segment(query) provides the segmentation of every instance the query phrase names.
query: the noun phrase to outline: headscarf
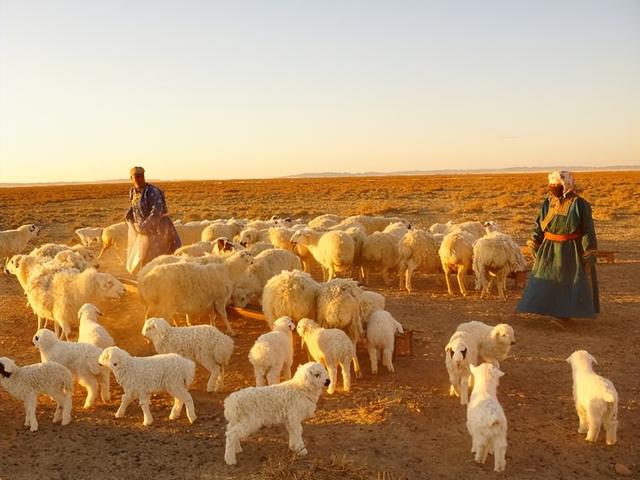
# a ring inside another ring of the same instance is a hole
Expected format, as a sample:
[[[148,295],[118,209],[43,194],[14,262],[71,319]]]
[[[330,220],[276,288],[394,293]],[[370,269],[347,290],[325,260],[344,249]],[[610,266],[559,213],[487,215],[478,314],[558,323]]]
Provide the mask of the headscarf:
[[[572,173],[568,171],[553,171],[548,174],[548,181],[549,185],[554,185],[561,184],[563,187],[563,196],[565,196],[570,192],[578,193],[579,189],[574,180]]]

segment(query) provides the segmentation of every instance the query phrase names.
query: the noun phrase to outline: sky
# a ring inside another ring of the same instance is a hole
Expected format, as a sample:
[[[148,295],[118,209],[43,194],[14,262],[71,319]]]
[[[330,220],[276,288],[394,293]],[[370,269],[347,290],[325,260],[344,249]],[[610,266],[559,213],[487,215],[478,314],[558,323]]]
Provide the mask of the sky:
[[[55,0],[0,0],[0,183],[25,182],[90,181],[127,178],[130,166],[144,165],[148,178],[169,179],[270,178],[306,172],[353,172],[522,167],[640,165],[640,3],[636,0],[334,1],[267,1]]]

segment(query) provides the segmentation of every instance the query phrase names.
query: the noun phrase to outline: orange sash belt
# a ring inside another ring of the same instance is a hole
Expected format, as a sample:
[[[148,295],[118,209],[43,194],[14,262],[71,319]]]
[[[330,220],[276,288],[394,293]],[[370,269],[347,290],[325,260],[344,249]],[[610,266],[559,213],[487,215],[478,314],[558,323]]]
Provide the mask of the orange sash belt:
[[[577,239],[581,237],[581,233],[577,232],[565,235],[561,234],[555,234],[548,232],[544,232],[545,239],[558,242],[563,242]]]

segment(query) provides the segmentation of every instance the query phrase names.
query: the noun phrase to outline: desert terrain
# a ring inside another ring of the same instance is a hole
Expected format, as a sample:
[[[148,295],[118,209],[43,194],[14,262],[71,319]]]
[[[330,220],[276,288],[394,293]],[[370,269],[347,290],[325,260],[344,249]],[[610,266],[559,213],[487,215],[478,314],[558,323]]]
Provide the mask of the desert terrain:
[[[134,401],[123,420],[113,418],[123,390],[112,380],[112,400],[83,411],[84,389],[76,388],[72,423],[64,427],[50,423],[55,404],[43,396],[38,406],[39,432],[32,433],[23,426],[24,406],[0,389],[0,479],[8,479],[266,479],[434,479],[439,478],[598,479],[619,477],[613,466],[620,463],[640,478],[640,366],[637,343],[640,336],[640,172],[576,173],[586,199],[592,202],[600,250],[615,251],[616,263],[598,265],[602,311],[595,321],[575,319],[562,323],[543,317],[513,313],[521,292],[510,279],[506,302],[494,296],[483,300],[472,289],[469,298],[447,294],[441,275],[416,274],[413,294],[385,285],[377,275],[369,287],[387,296],[387,309],[408,329],[414,330],[413,355],[395,357],[395,374],[382,369],[376,376],[371,375],[365,347],[358,350],[364,377],[353,381],[352,392],[321,396],[315,417],[305,424],[303,434],[309,455],[299,458],[288,451],[286,432],[280,428],[264,429],[244,442],[237,466],[229,467],[223,462],[225,422],[221,403],[230,392],[251,385],[254,376],[246,354],[256,337],[267,330],[264,321],[234,318],[231,323],[239,333],[223,393],[206,393],[206,374],[200,367],[192,391],[199,420],[191,426],[185,418],[169,421],[170,398],[160,394],[153,399],[154,425],[143,428],[140,408]],[[322,213],[395,215],[407,218],[414,226],[427,227],[437,221],[496,220],[504,231],[525,244],[546,190],[546,174],[516,174],[170,182],[156,183],[164,190],[172,218],[186,221],[227,217],[267,218],[275,214],[308,220]],[[466,409],[448,395],[449,385],[444,362],[444,346],[459,323],[472,320],[513,325],[518,341],[501,367],[505,373],[497,393],[509,422],[506,473],[494,474],[492,455],[483,467],[473,462],[466,425]],[[86,226],[105,226],[122,220],[128,204],[127,184],[47,186],[0,189],[0,228],[9,229],[29,222],[43,225],[42,234],[29,247],[48,242],[75,243],[74,229]],[[596,371],[614,382],[620,395],[618,444],[588,444],[577,430],[578,421],[572,401],[571,370],[565,359],[575,349],[586,349],[598,359]],[[0,274],[0,356],[12,357],[20,365],[40,361],[31,340],[37,324],[15,276]],[[103,322],[120,346],[136,356],[154,353],[140,334],[145,314],[134,292],[121,301],[105,304]],[[108,251],[99,269],[119,275],[124,272],[121,253]],[[307,358],[298,353],[296,363]]]

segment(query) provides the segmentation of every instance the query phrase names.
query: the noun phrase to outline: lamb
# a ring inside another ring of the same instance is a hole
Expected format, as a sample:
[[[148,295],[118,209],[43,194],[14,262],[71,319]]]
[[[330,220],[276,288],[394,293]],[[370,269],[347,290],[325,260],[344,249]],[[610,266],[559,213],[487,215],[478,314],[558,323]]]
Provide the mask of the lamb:
[[[451,385],[450,388],[450,396],[459,396],[461,405],[467,405],[469,397],[469,389],[472,385],[472,376],[470,370],[470,365],[478,365],[478,345],[476,340],[470,333],[463,331],[456,331],[451,337],[445,349],[445,364],[448,372]]]
[[[3,356],[0,360],[0,385],[13,397],[24,402],[25,412],[25,426],[30,428],[30,432],[38,431],[38,422],[36,416],[37,397],[43,394],[52,398],[57,403],[53,418],[53,423],[61,422],[62,426],[70,423],[71,418],[73,383],[71,372],[66,368],[58,363],[52,361],[19,367],[9,358]]]
[[[94,244],[96,245],[100,245],[102,241],[102,237],[103,227],[83,227],[75,230],[76,235],[80,238],[82,245],[86,247],[90,247]]]
[[[240,442],[264,426],[284,425],[289,434],[289,449],[300,455],[308,454],[302,438],[302,422],[314,415],[317,403],[324,387],[329,386],[330,382],[326,370],[319,363],[309,362],[299,367],[292,379],[275,385],[259,387],[249,387],[233,393],[224,400],[224,416],[227,421],[226,434],[225,462],[229,465],[236,465],[236,454],[242,451]]]
[[[181,241],[182,245],[186,246],[194,244],[201,241],[202,234],[205,229],[208,226],[199,222],[194,223],[190,222],[186,224],[175,225],[176,230]]]
[[[453,231],[463,231],[471,235],[475,239],[481,238],[485,234],[486,230],[485,225],[481,222],[475,221],[469,221],[461,223],[452,225],[447,233],[451,233]]]
[[[427,273],[437,273],[440,269],[440,264],[438,252],[439,245],[428,231],[420,229],[411,229],[400,239],[399,246],[399,261],[398,265],[399,277],[399,286],[401,290],[404,286],[410,294],[413,290],[412,280],[413,272],[418,268],[422,266]]]
[[[445,236],[448,232],[450,228],[454,225],[453,221],[449,221],[446,223],[436,223],[431,225],[428,230],[431,235],[438,235]]]
[[[264,287],[270,278],[278,274],[284,270],[301,270],[301,264],[300,259],[293,253],[285,250],[277,249],[270,249],[262,252],[255,256],[253,264],[249,266],[238,280],[235,286],[232,297],[234,306],[243,307],[251,303],[260,302]]]
[[[259,229],[252,227],[248,227],[240,232],[238,241],[243,247],[247,247],[261,241],[269,241],[270,234],[269,233],[269,229]]]
[[[355,247],[352,237],[347,233],[340,231],[332,231],[324,233],[307,228],[298,231],[292,236],[291,241],[292,245],[305,245],[322,268],[324,280],[330,280],[335,277],[338,273],[346,273],[350,274],[354,259]]]
[[[306,317],[316,318],[316,299],[320,286],[309,274],[298,270],[290,271],[284,271],[270,279],[264,287],[262,297],[262,309],[266,322],[271,330],[276,319],[283,316],[287,316],[296,321]]]
[[[243,224],[236,220],[219,220],[205,227],[202,232],[200,240],[205,241],[213,241],[220,237],[223,237],[231,239],[240,233],[243,228]]]
[[[164,354],[147,357],[134,357],[124,350],[117,347],[109,347],[102,352],[99,358],[99,363],[113,372],[117,382],[121,385],[124,391],[119,408],[115,414],[115,418],[122,418],[132,400],[137,397],[144,415],[143,426],[150,426],[153,422],[153,417],[150,410],[150,397],[152,393],[161,392],[168,392],[174,399],[174,404],[169,417],[171,420],[179,418],[185,404],[189,421],[192,425],[197,418],[192,397],[188,390],[194,379],[195,373],[195,365],[193,361],[176,354]]]
[[[327,369],[331,382],[328,389],[328,394],[334,394],[336,387],[338,365],[341,369],[343,381],[343,390],[349,393],[351,385],[350,365],[352,360],[357,374],[360,373],[357,359],[355,346],[349,337],[342,330],[335,328],[324,329],[314,321],[308,318],[303,318],[298,322],[296,330],[302,341],[307,347],[309,353],[313,359],[320,363]]]
[[[391,282],[390,271],[398,264],[399,258],[399,239],[390,233],[374,232],[365,239],[362,246],[361,263],[364,270],[364,283],[368,285],[371,273],[375,267],[379,267],[384,281],[388,286]]]
[[[198,241],[198,242],[192,244],[186,245],[177,249],[174,253],[175,256],[201,257],[212,252],[213,246],[213,242]]]
[[[291,238],[298,229],[293,228],[273,227],[269,229],[269,240],[273,247],[290,251],[295,253],[301,259],[303,270],[308,272],[315,261],[311,253],[306,246],[299,244],[295,246],[291,244]],[[304,224],[302,227],[305,228]]]
[[[29,224],[21,226],[16,229],[10,230],[0,231],[0,259],[4,262],[14,255],[21,253],[26,247],[29,242],[40,234],[41,227],[33,224]]]
[[[98,262],[95,253],[90,248],[80,245],[69,246],[62,244],[47,243],[36,248],[31,251],[29,255],[46,258],[57,258],[61,261],[66,261],[69,263],[73,263],[85,270],[90,266],[97,268],[98,266]],[[74,256],[68,255],[67,256],[61,255],[63,251],[75,254]],[[85,265],[82,265],[77,259],[76,255],[84,261]]]
[[[473,268],[476,279],[476,289],[481,288],[481,298],[489,294],[494,278],[496,281],[499,298],[505,299],[506,281],[507,275],[512,272],[524,271],[527,267],[526,261],[520,248],[510,236],[493,230],[485,236],[477,240],[473,245]]]
[[[473,243],[476,238],[471,234],[463,230],[454,229],[444,237],[438,252],[444,273],[446,283],[449,294],[453,294],[449,277],[449,272],[456,272],[458,284],[461,292],[464,297],[468,294],[464,281],[464,276],[472,269],[473,255]]]
[[[515,343],[515,334],[513,328],[507,324],[499,324],[493,327],[478,321],[473,321],[461,324],[457,327],[457,331],[468,332],[475,340],[477,344],[479,358],[491,363],[498,369],[500,365],[499,362],[507,358],[511,348]]]
[[[350,222],[355,222],[363,226],[366,230],[367,234],[371,235],[375,232],[381,232],[391,224],[401,222],[408,226],[410,224],[405,220],[398,217],[370,216],[366,215],[355,215],[344,220],[343,224]]]
[[[79,328],[78,342],[91,344],[103,349],[107,348],[111,346],[115,346],[115,341],[105,328],[98,323],[98,316],[102,316],[102,313],[96,305],[90,303],[86,303],[78,310]]]
[[[395,338],[396,334],[404,334],[403,326],[386,310],[379,309],[371,313],[367,320],[366,332],[367,346],[371,364],[371,368],[372,374],[377,374],[378,360],[378,352],[381,352],[382,363],[390,373],[395,371],[392,362],[395,344]]]
[[[260,335],[250,350],[248,357],[250,362],[253,366],[256,382],[256,386],[260,387],[265,385],[265,376],[269,386],[280,383],[281,372],[284,372],[285,381],[291,379],[291,367],[293,363],[293,356],[292,333],[296,328],[296,324],[288,317],[282,317],[274,322],[273,331]]]
[[[237,252],[224,260],[223,264],[211,263],[202,265],[194,262],[182,262],[156,266],[142,277],[139,282],[139,295],[146,308],[146,318],[154,317],[171,318],[174,313],[183,313],[189,315],[210,312],[222,316],[228,334],[235,335],[227,319],[226,307],[230,300],[235,284],[243,273],[253,262],[252,256],[245,252]]]
[[[229,363],[234,347],[233,339],[212,326],[202,325],[187,327],[172,327],[164,318],[150,318],[145,321],[141,334],[152,342],[157,353],[161,354],[174,353],[178,354],[200,364],[210,372],[207,387],[207,392],[220,392],[224,386],[224,372]]]
[[[308,227],[315,230],[326,230],[336,225],[342,221],[343,217],[333,214],[324,214],[314,218],[307,223]]]
[[[467,428],[472,438],[472,447],[471,452],[475,454],[475,461],[483,465],[489,452],[494,454],[494,471],[499,472],[504,471],[506,466],[507,432],[507,420],[501,405],[497,399],[497,386],[500,378],[505,374],[489,363],[484,363],[479,366],[469,365],[473,376],[474,386],[467,408]]]
[[[565,360],[572,366],[573,390],[573,396],[579,421],[578,433],[587,433],[586,442],[597,442],[601,426],[604,425],[607,445],[614,445],[617,441],[617,427],[618,395],[613,383],[609,380],[593,372],[593,364],[597,364],[595,358],[585,350],[576,350]]]
[[[33,336],[33,343],[40,352],[41,362],[57,362],[69,369],[87,391],[84,408],[88,408],[93,405],[100,385],[101,399],[106,403],[110,398],[110,373],[97,362],[102,350],[98,347],[85,343],[64,342],[57,339],[52,331],[45,329],[41,329]]]
[[[127,249],[128,239],[128,225],[124,222],[119,222],[103,229],[102,236],[102,248],[98,256],[98,261],[102,256],[106,250],[112,247],[125,251]]]

